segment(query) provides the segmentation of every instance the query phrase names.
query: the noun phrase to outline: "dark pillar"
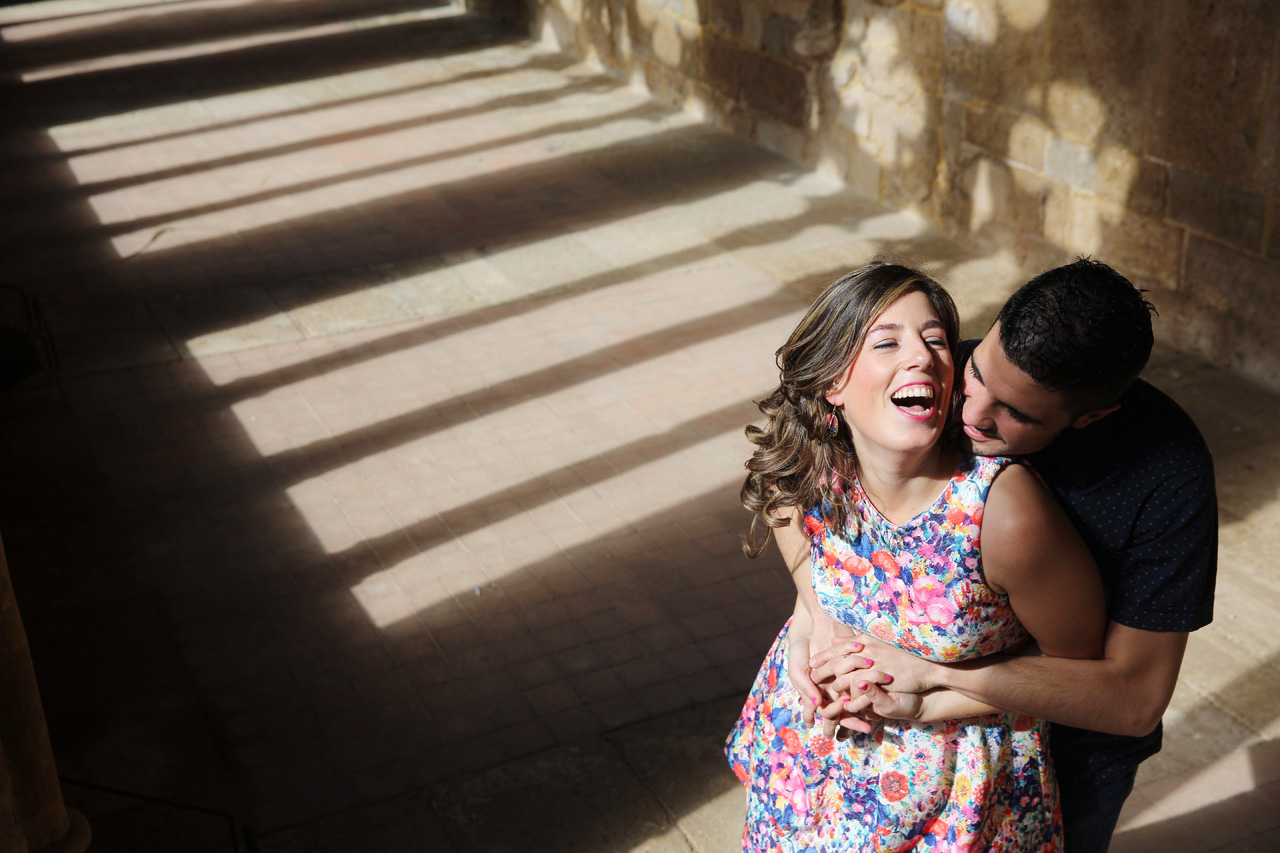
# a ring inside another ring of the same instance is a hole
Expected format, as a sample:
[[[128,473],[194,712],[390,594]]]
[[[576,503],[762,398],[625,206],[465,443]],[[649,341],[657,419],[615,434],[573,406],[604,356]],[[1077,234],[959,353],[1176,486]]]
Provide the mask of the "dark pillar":
[[[83,815],[68,811],[64,804],[29,649],[15,599],[3,547],[0,543],[0,685],[4,685],[0,697],[0,853],[81,853],[88,847],[89,831]]]

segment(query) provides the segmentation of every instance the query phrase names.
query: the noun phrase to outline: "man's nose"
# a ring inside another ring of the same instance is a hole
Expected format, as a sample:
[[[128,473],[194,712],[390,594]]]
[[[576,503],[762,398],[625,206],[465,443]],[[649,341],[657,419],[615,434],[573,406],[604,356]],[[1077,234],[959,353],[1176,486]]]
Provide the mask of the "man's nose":
[[[993,422],[992,411],[993,407],[979,394],[971,395],[967,394],[968,388],[966,384],[962,416],[964,423],[982,428]]]

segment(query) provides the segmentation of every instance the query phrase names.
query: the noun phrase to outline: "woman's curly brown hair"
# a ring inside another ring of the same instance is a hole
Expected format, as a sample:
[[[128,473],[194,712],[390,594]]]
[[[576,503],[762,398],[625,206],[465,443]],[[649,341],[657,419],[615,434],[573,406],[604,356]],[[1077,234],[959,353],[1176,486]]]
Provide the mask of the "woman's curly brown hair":
[[[743,552],[753,559],[765,551],[774,529],[791,523],[783,511],[795,506],[804,512],[821,505],[826,520],[842,529],[851,521],[846,486],[855,468],[855,454],[847,426],[841,421],[836,436],[828,437],[827,417],[837,409],[825,400],[825,392],[849,370],[875,319],[903,295],[914,290],[924,293],[942,322],[954,364],[959,332],[958,314],[953,299],[936,281],[917,271],[897,264],[875,262],[849,273],[827,287],[812,304],[776,356],[781,381],[773,393],[756,405],[767,418],[763,426],[749,425],[744,432],[756,448],[745,466],[749,472],[740,494],[743,505],[754,514],[749,532],[743,539]],[[954,400],[951,421],[958,412]]]

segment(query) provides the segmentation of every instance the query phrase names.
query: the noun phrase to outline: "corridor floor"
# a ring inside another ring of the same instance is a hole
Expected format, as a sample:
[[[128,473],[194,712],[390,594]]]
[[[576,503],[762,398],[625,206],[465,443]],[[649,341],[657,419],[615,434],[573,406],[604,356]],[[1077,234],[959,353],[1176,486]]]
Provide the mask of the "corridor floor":
[[[94,851],[231,850],[222,812],[272,850],[713,851],[735,849],[743,804],[718,745],[789,605],[789,579],[777,559],[745,560],[739,549],[743,428],[776,375],[771,356],[816,288],[879,253],[926,265],[954,290],[971,334],[981,334],[1005,295],[1028,276],[1004,254],[965,251],[910,214],[857,198],[833,180],[696,121],[551,48],[429,0],[52,0],[0,7],[2,283],[37,297],[34,339],[50,365],[0,395],[0,530],[27,626],[67,797],[94,825]],[[1280,399],[1185,356],[1161,349],[1147,374],[1198,419],[1219,464],[1223,533],[1216,623],[1193,637],[1161,754],[1147,763],[1113,850],[1265,850],[1280,842],[1280,577],[1272,557],[1280,540]],[[25,326],[20,291],[0,289],[3,319]]]

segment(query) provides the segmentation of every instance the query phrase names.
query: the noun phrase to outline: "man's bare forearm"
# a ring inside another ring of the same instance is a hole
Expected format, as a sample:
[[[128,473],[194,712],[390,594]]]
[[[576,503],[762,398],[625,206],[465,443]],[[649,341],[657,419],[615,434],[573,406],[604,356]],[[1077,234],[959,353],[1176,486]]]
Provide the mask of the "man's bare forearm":
[[[1126,636],[1116,649],[1109,637],[1107,656],[1101,660],[1058,658],[1032,654],[1017,656],[998,655],[948,666],[937,676],[937,682],[972,698],[1005,709],[1080,728],[1116,734],[1139,736],[1150,732],[1159,721],[1172,693],[1185,644],[1185,635],[1160,635],[1123,629],[1131,634],[1144,635],[1136,645]]]

